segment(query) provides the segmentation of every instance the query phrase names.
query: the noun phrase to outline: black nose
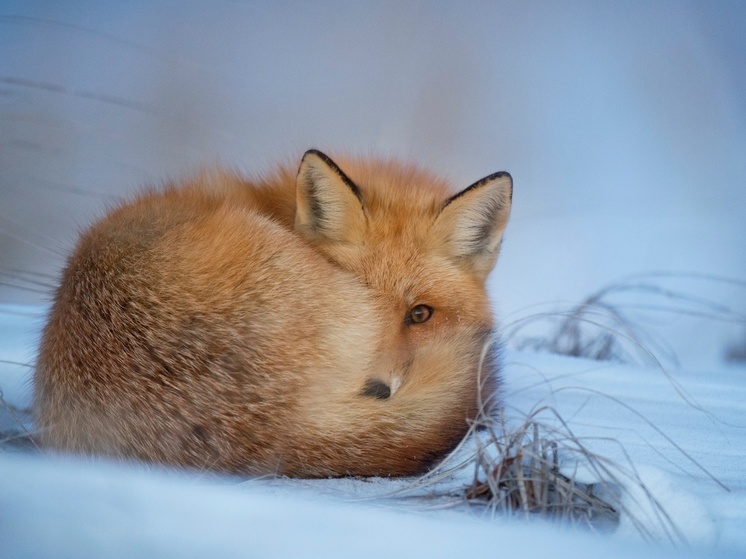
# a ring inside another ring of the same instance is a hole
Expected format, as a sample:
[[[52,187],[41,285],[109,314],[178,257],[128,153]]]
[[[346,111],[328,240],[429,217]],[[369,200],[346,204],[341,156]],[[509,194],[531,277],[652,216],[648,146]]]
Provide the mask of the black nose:
[[[391,396],[391,390],[388,384],[379,379],[370,378],[366,382],[361,393],[362,396],[385,400]]]

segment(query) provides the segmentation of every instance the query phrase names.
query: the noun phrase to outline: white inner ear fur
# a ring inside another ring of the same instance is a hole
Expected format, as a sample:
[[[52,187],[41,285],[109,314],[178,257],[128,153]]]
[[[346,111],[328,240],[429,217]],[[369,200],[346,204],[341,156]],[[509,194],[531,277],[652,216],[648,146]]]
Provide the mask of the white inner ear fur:
[[[298,174],[296,200],[296,229],[303,234],[329,241],[347,241],[354,230],[355,222],[362,209],[359,199],[336,170],[315,153],[308,153],[304,157]]]
[[[494,265],[504,230],[507,224],[511,209],[512,179],[507,173],[500,173],[483,179],[452,198],[442,210],[435,223],[435,237],[445,245],[448,256],[452,258],[471,258],[474,270],[486,275]]]

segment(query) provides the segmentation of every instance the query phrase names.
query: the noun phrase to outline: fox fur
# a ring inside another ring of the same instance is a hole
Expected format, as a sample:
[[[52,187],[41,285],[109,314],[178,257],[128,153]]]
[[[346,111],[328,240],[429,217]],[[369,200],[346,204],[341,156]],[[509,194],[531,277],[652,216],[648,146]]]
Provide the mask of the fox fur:
[[[307,477],[354,475],[408,475],[423,472],[458,443],[482,405],[494,404],[498,372],[493,353],[483,351],[494,332],[493,318],[484,283],[495,264],[511,208],[512,180],[507,173],[494,174],[457,193],[443,180],[410,164],[378,159],[339,159],[340,166],[320,151],[309,150],[296,171],[284,166],[265,179],[251,182],[224,171],[206,172],[189,181],[148,191],[114,209],[82,234],[66,264],[44,332],[35,371],[34,409],[40,442],[48,449],[243,474],[278,474]]]

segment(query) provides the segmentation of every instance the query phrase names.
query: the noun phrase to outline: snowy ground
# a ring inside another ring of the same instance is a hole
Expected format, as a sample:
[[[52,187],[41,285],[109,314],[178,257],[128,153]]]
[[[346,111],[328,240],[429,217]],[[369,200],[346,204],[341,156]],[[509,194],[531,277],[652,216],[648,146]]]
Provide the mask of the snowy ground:
[[[296,160],[308,147],[389,154],[413,159],[464,186],[492,172],[507,169],[515,179],[514,209],[500,261],[488,285],[507,333],[537,312],[543,319],[514,334],[506,359],[504,397],[511,422],[548,404],[591,449],[635,471],[692,546],[674,551],[658,516],[631,477],[621,525],[614,534],[594,535],[540,523],[487,517],[479,508],[432,509],[420,500],[384,498],[412,481],[357,480],[240,482],[18,453],[0,452],[0,557],[217,556],[459,556],[513,553],[545,557],[743,556],[746,552],[746,367],[722,359],[730,346],[746,351],[746,219],[746,74],[743,62],[746,5],[741,1],[604,3],[594,2],[226,2],[204,1],[56,2],[25,0],[0,3],[0,387],[6,401],[22,410],[28,405],[30,368],[51,284],[77,232],[115,198],[216,162],[259,173],[279,161]],[[618,281],[632,289],[612,289],[602,300],[623,314],[636,331],[596,314],[613,331],[630,363],[623,365],[516,350],[523,337],[552,338],[547,317]],[[631,524],[635,517],[661,544],[647,544]],[[471,478],[465,470],[440,485],[459,489]],[[15,427],[14,419],[0,407],[0,431]],[[664,367],[660,368],[639,348],[651,348]]]
[[[675,370],[669,378],[660,369],[508,350],[506,354],[504,392],[508,421],[517,421],[545,404],[555,410],[587,447],[635,474],[621,480],[626,487],[621,523],[614,533],[595,535],[576,529],[490,515],[484,507],[459,505],[452,499],[433,501],[413,498],[463,489],[471,480],[473,467],[451,475],[437,485],[418,489],[415,480],[275,480],[243,481],[108,464],[93,464],[69,459],[18,452],[0,453],[0,536],[4,554],[10,557],[45,556],[107,557],[122,556],[270,556],[343,557],[418,556],[451,557],[519,549],[527,556],[579,557],[600,554],[613,557],[704,556],[742,556],[746,551],[746,450],[746,367],[727,367],[705,370]],[[3,307],[0,312],[1,358],[26,362],[32,357],[40,309],[33,307]],[[29,369],[5,363],[0,366],[0,384],[7,402],[22,408],[28,404]],[[577,480],[592,482],[593,475],[580,472]],[[551,413],[541,415],[548,424],[558,424]],[[3,417],[3,428],[13,427],[7,411]],[[661,509],[638,486],[641,481]],[[643,536],[634,524],[643,526]]]

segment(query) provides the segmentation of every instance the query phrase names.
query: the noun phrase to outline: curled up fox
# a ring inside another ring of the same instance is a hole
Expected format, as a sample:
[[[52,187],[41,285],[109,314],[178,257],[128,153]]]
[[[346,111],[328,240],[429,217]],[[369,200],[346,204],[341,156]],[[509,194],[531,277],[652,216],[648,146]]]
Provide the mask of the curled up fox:
[[[460,191],[418,167],[392,160],[341,158],[336,161],[313,149],[305,154],[298,168],[281,167],[263,180],[249,181],[224,171],[206,172],[191,180],[146,192],[117,207],[82,234],[65,267],[43,335],[34,378],[34,410],[40,443],[55,450],[246,474],[276,473],[295,476],[406,475],[424,471],[458,444],[481,407],[495,405],[498,365],[489,346],[495,326],[484,284],[496,261],[511,208],[512,180],[508,173],[495,173]]]

